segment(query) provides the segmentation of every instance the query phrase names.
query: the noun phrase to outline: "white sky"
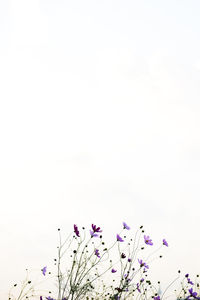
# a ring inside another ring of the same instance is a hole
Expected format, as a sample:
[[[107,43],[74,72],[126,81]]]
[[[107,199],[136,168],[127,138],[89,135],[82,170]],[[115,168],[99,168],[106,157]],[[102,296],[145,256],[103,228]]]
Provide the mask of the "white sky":
[[[103,227],[112,238],[125,220],[133,229],[143,223],[154,240],[158,241],[164,237],[169,241],[170,246],[161,265],[155,266],[155,274],[165,281],[175,278],[178,268],[195,275],[200,269],[200,262],[197,258],[200,250],[199,225],[200,209],[200,65],[200,1],[162,1],[158,0],[144,1],[79,0],[75,1],[59,0],[0,0],[0,198],[1,204],[0,217],[1,253],[0,292],[5,292],[14,282],[23,278],[25,267],[39,268],[53,259],[56,253],[57,227],[61,227],[66,233],[70,232],[74,223],[87,226],[94,222]]]

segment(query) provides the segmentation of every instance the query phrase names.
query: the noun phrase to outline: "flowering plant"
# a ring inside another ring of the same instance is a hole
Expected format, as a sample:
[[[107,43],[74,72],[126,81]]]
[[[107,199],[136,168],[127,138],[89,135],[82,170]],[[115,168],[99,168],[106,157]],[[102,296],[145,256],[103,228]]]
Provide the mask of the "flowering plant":
[[[56,267],[56,275],[52,277],[52,272],[48,272],[49,266],[43,266],[41,270],[41,276],[44,278],[56,278],[56,290],[47,291],[36,289],[37,283],[33,284],[28,275],[22,285],[17,298],[10,291],[9,300],[39,299],[42,300],[70,300],[93,299],[114,299],[148,299],[161,300],[166,293],[167,289],[161,295],[160,288],[160,282],[153,284],[149,278],[150,263],[156,258],[161,258],[162,255],[155,256],[162,248],[169,246],[167,240],[163,239],[160,246],[149,254],[145,253],[155,245],[152,240],[145,232],[143,226],[140,226],[133,237],[129,236],[130,226],[123,222],[122,230],[115,237],[113,242],[108,247],[103,237],[103,231],[99,226],[92,224],[90,230],[86,231],[84,227],[80,228],[74,224],[72,233],[63,241],[60,229],[58,229],[59,235],[58,258],[53,260]],[[199,284],[193,282],[187,273],[181,283],[181,291],[177,293],[177,299],[200,299],[199,294]],[[16,288],[17,284],[13,286]]]

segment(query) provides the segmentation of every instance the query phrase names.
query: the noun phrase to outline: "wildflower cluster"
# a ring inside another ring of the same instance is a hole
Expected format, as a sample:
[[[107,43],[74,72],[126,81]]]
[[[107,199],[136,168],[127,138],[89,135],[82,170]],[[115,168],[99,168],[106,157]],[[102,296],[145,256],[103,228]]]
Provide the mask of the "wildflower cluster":
[[[200,290],[199,275],[196,275],[196,277],[194,281],[190,279],[190,277],[188,273],[186,273],[180,284],[181,285],[181,289],[179,291],[175,290],[177,299],[185,299],[189,300],[194,299],[200,300]]]
[[[151,262],[156,258],[160,259],[163,255],[155,255],[160,251],[162,247],[169,247],[168,243],[165,238],[161,242],[159,247],[149,254],[147,253],[155,246],[149,235],[145,234],[145,230],[141,225],[132,238],[130,235],[130,226],[123,222],[121,231],[113,235],[113,242],[109,245],[104,241],[102,228],[95,224],[91,224],[91,228],[87,231],[84,227],[80,228],[77,224],[73,224],[73,232],[63,241],[60,229],[58,229],[59,235],[58,258],[53,260],[56,268],[56,274],[52,276],[48,266],[43,266],[41,270],[41,276],[46,279],[56,279],[56,290],[45,290],[35,289],[35,285],[27,278],[22,285],[17,298],[10,291],[9,300],[37,299],[42,300],[60,300],[103,299],[107,300],[132,299],[148,299],[161,300],[166,292],[167,288],[161,296],[160,288],[160,282],[153,284],[149,277],[149,271]],[[186,274],[181,284],[182,288],[177,295],[177,299],[200,299],[199,286],[197,283],[192,281],[188,274]]]

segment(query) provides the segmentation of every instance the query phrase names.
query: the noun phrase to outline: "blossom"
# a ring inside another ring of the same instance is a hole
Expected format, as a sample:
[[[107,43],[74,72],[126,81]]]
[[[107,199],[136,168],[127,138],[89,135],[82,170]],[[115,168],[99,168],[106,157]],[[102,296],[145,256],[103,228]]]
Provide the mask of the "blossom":
[[[194,285],[194,283],[189,279],[191,278],[187,278],[188,284]]]
[[[163,241],[163,246],[164,244],[167,248],[168,247],[168,243],[164,238]]]
[[[102,232],[102,229],[101,231],[100,227],[95,226],[97,225],[92,224],[91,227],[92,225],[93,232]]]
[[[194,285],[194,283],[190,280],[188,272],[186,275],[185,273],[185,276],[187,279],[188,284]]]
[[[143,271],[143,273],[146,273],[147,271],[148,270],[144,268]]]
[[[139,283],[137,283],[137,287],[136,287],[139,293],[141,293],[141,291],[139,287]]]
[[[90,232],[91,237],[97,237],[100,236],[96,233],[94,233],[91,229]]]
[[[128,274],[124,274],[124,278],[126,279],[126,282],[130,282],[131,280],[132,279],[128,278]]]
[[[156,300],[160,300],[160,296],[154,296],[154,298],[152,299]]]
[[[191,296],[195,298],[197,298],[197,292],[193,292],[193,288],[191,288],[187,291],[189,291],[190,295]]]
[[[95,255],[99,258],[100,258],[100,254],[98,249],[95,249]]]
[[[149,269],[149,267],[146,263],[142,261],[142,259],[139,260],[138,258],[138,261],[140,265],[140,267],[144,267],[145,269]]]
[[[42,270],[41,270],[44,276],[46,275],[47,267],[46,265]]]
[[[124,229],[130,230],[130,228],[124,221],[123,224]]]
[[[48,300],[55,300],[55,299],[49,296],[45,298]]]
[[[147,245],[153,245],[153,243],[149,236],[144,235],[144,240]]]
[[[117,235],[116,238],[117,236],[117,241],[121,242],[125,242],[124,241],[119,235],[118,233]]]
[[[80,235],[77,225],[74,224],[74,232],[78,238],[79,236],[80,238]]]
[[[91,227],[92,225],[92,230],[90,230],[91,237],[97,237],[100,235],[96,234],[102,232],[102,231],[99,226],[98,228],[96,225],[92,224]]]
[[[141,278],[140,282],[142,282],[140,283],[144,282],[144,278]]]
[[[40,296],[40,300],[43,300],[42,296]]]
[[[113,267],[111,270],[112,274],[113,273],[117,272],[117,269],[116,271]]]

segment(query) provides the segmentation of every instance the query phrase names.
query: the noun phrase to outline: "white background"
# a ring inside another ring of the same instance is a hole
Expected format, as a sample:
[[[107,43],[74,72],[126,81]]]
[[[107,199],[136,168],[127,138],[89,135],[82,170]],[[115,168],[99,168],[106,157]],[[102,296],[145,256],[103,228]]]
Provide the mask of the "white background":
[[[0,224],[0,292],[5,293],[12,284],[23,279],[25,268],[36,269],[50,263],[56,254],[57,238],[57,228],[61,227],[67,235],[75,222],[80,226],[100,225],[112,240],[121,227],[121,222],[126,221],[134,230],[142,224],[158,246],[164,236],[171,246],[165,252],[163,260],[154,265],[154,277],[170,283],[180,269],[193,275],[199,272],[200,264],[198,257],[200,249],[199,224],[200,170],[200,37],[199,1],[158,1],[79,0],[75,1],[61,0],[1,0],[0,5]]]

